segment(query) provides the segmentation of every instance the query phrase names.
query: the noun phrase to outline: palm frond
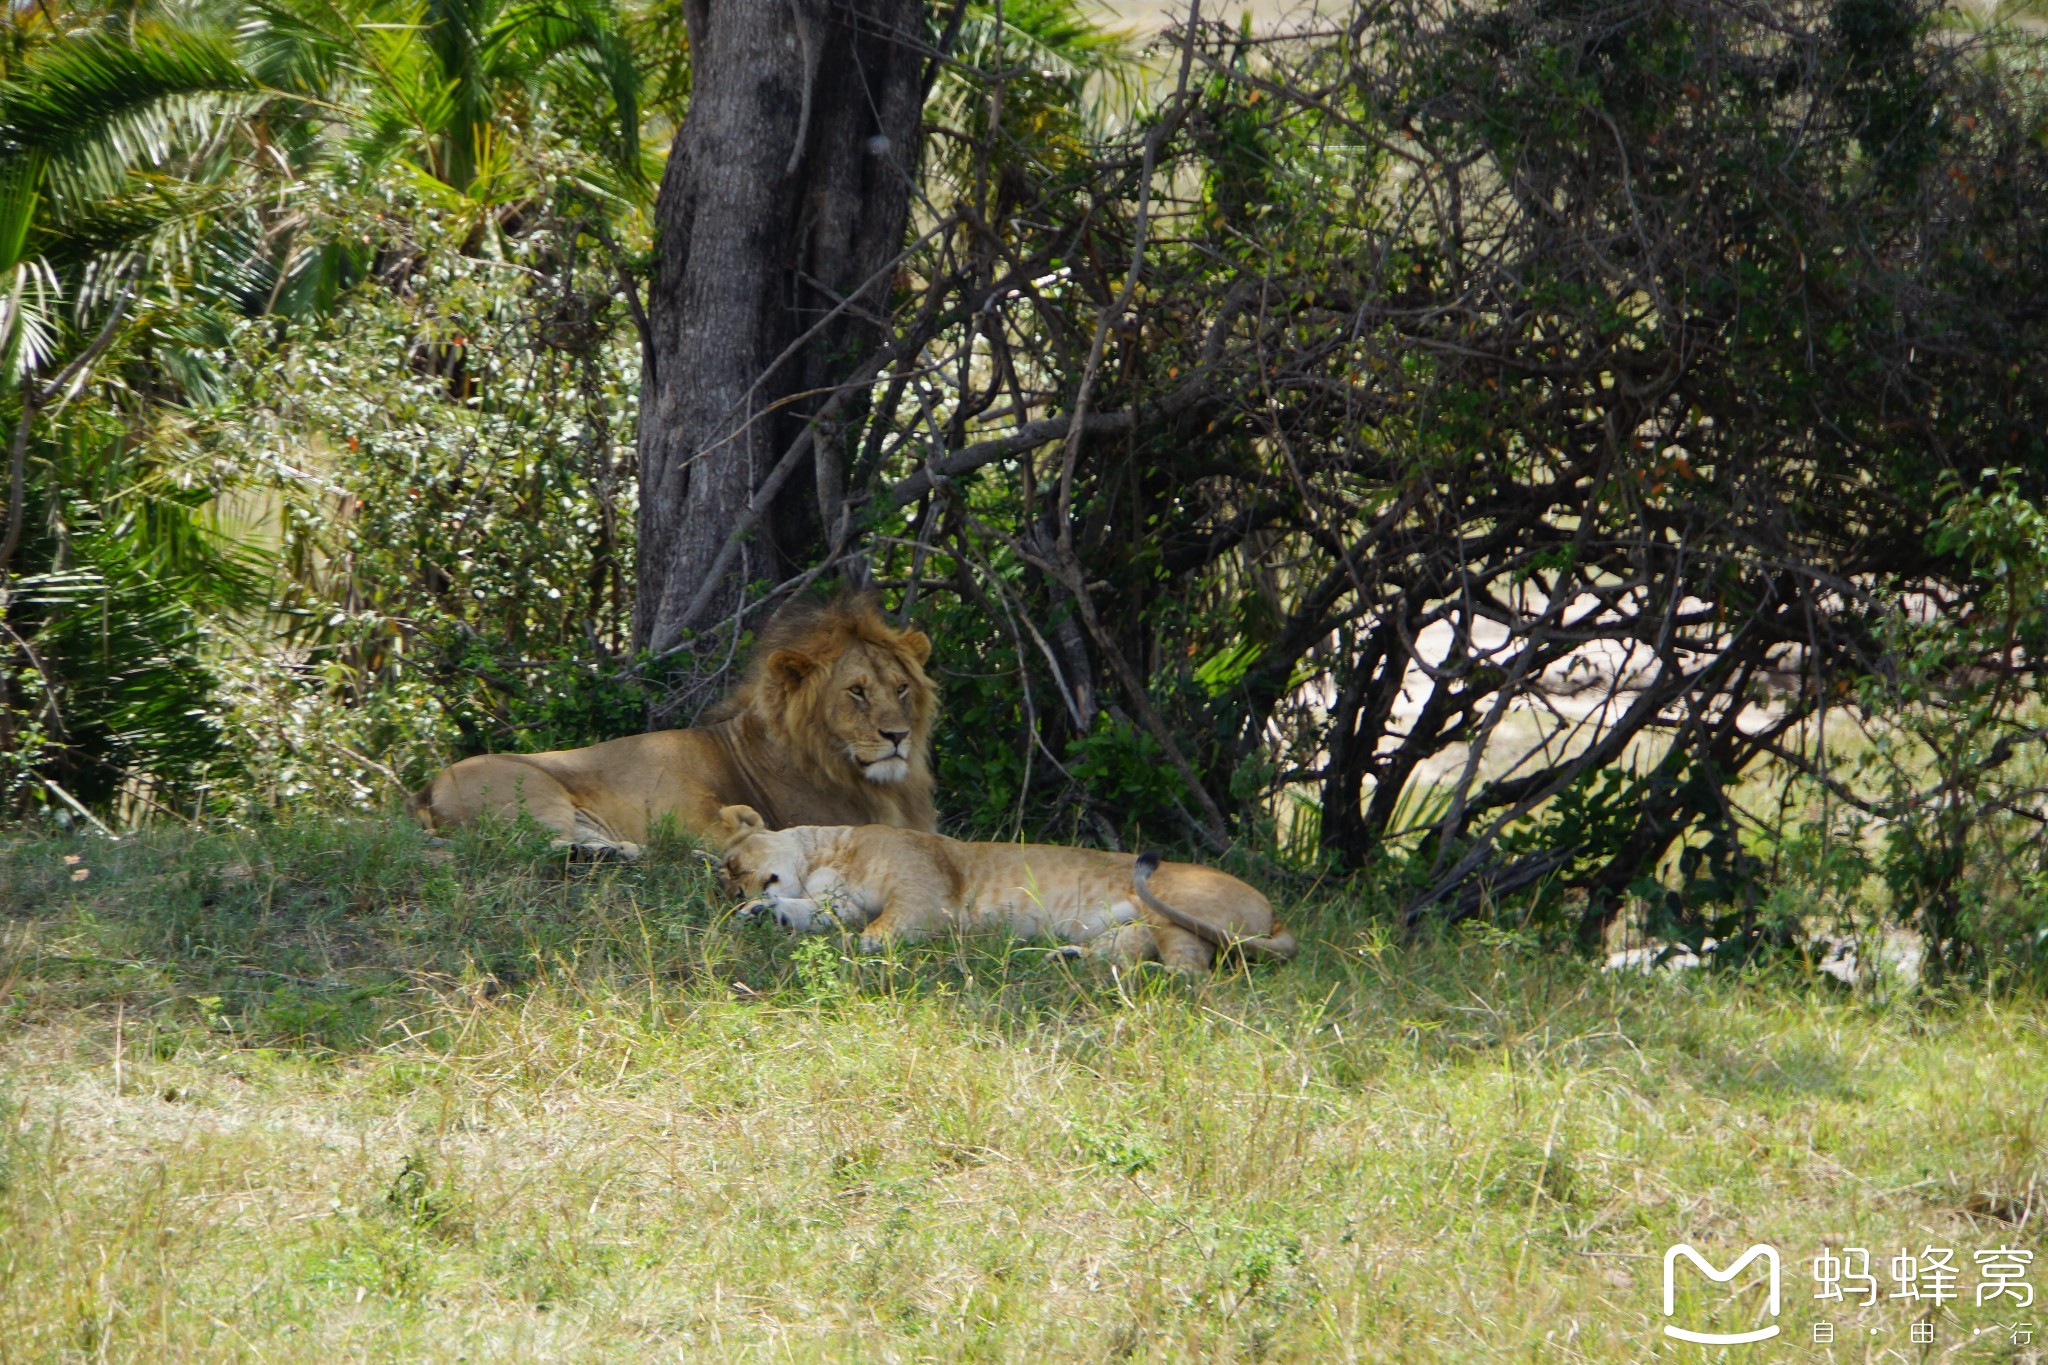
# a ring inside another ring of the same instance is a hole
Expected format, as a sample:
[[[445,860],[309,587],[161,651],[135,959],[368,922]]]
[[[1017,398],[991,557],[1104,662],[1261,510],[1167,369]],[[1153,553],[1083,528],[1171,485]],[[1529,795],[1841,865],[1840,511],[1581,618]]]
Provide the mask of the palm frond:
[[[1001,6],[970,4],[950,61],[943,67],[929,98],[934,121],[961,134],[967,145],[987,139],[992,87],[1000,84],[1004,148],[997,153],[999,160],[1033,163],[1059,162],[1089,130],[1099,131],[1127,114],[1142,92],[1145,69],[1130,33],[1109,26],[1085,0],[1006,0]]]
[[[642,177],[639,137],[641,80],[638,60],[622,33],[617,14],[606,0],[528,0],[507,10],[488,35],[487,46],[497,49],[517,44],[541,55],[549,65],[574,63],[580,75],[592,77],[611,99],[615,146],[613,160],[633,180]]]
[[[44,168],[42,155],[35,153],[27,153],[11,159],[0,172],[0,270],[10,270],[28,257],[27,242],[42,203],[41,185]]]
[[[98,33],[41,47],[17,77],[0,86],[0,147],[12,154],[38,153],[53,164],[88,159],[110,143],[160,157],[168,151],[167,123],[148,116],[182,97],[254,92],[255,84],[239,63],[231,43],[221,35],[176,29],[141,30],[130,40]]]
[[[253,79],[268,88],[331,101],[352,74],[359,36],[355,25],[334,5],[319,2],[295,5],[286,0],[259,0],[248,8],[236,35],[241,58]]]

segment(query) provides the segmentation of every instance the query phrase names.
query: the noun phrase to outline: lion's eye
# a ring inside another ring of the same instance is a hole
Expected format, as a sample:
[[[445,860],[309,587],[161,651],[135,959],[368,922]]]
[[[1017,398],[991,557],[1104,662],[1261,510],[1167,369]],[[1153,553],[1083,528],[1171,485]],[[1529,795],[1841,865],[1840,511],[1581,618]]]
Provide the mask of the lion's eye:
[[[910,689],[907,684],[900,686],[897,690],[897,694],[899,701],[907,700]]]
[[[857,701],[865,702],[866,698],[865,688],[859,685],[854,685],[848,689],[851,696]]]

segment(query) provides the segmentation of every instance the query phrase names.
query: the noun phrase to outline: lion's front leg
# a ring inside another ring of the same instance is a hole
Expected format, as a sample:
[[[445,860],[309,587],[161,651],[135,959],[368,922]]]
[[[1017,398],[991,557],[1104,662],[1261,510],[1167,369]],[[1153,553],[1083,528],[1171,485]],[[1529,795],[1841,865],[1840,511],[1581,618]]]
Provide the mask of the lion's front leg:
[[[926,931],[912,916],[895,914],[890,910],[885,910],[859,938],[860,951],[867,954],[881,953],[891,944],[910,942],[923,936]]]
[[[863,953],[879,953],[893,943],[911,942],[929,935],[935,928],[948,922],[945,908],[939,897],[920,887],[894,888],[887,893],[882,910],[861,936],[859,946]]]

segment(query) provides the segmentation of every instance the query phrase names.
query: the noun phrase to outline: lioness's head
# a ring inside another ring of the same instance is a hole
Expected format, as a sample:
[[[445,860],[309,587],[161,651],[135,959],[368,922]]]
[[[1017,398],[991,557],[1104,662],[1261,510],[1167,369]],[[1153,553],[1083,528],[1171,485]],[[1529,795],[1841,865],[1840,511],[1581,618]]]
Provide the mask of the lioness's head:
[[[760,716],[774,736],[816,776],[837,784],[930,785],[929,740],[935,709],[935,690],[922,668],[930,653],[930,641],[922,631],[892,627],[882,618],[872,594],[856,594],[821,605],[786,609],[764,632],[747,678],[712,719],[749,710]]]
[[[719,833],[725,850],[720,870],[727,884],[749,897],[799,898],[805,895],[804,876],[808,864],[798,840],[786,831],[768,831],[762,816],[750,805],[730,805],[719,810]]]

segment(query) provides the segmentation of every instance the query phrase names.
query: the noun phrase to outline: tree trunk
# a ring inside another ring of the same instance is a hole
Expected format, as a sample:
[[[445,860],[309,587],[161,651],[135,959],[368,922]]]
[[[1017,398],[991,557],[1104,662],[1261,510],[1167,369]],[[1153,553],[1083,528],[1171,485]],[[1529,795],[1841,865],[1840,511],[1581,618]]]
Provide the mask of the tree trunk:
[[[651,292],[638,443],[640,478],[635,645],[661,655],[701,640],[692,674],[713,682],[749,580],[786,578],[817,553],[840,496],[830,452],[822,477],[798,442],[832,390],[880,340],[915,172],[926,53],[922,0],[698,0],[685,4],[693,61],[691,106],[672,150],[657,201],[657,256]],[[705,699],[686,686],[652,708],[658,725]],[[758,531],[726,548],[758,500]],[[763,488],[780,465],[779,495]]]

